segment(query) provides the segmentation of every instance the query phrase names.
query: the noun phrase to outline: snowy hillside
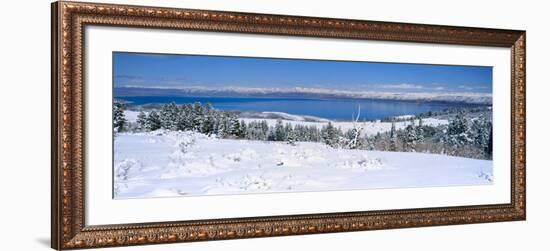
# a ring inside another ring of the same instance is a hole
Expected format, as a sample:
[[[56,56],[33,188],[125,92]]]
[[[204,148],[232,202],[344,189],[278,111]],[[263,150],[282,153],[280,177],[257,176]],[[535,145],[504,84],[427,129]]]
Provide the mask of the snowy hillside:
[[[291,114],[283,112],[269,112],[265,111],[263,112],[241,112],[238,117],[246,118],[269,119],[277,119],[297,121],[322,122],[326,122],[331,121],[328,119],[306,115],[299,115]]]
[[[219,139],[194,132],[160,131],[117,134],[115,138],[114,175],[114,190],[116,199],[175,196],[189,196],[213,194],[239,194],[273,192],[286,192],[389,188],[465,185],[484,185],[492,183],[492,161],[472,159],[431,154],[371,151],[332,148],[322,143],[308,142],[298,142],[295,146],[282,142],[253,141],[243,140]]]

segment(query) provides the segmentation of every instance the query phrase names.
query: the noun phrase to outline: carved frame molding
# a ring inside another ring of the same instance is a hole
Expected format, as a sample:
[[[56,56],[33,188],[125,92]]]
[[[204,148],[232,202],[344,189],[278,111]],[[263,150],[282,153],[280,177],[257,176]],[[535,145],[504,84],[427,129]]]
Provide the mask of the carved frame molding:
[[[526,37],[524,31],[367,21],[213,11],[72,2],[54,2],[52,6],[52,171],[52,248],[59,249],[87,248],[243,238],[400,228],[490,222],[525,220],[526,216],[525,149],[526,117],[525,89],[526,83]],[[84,68],[84,29],[86,25],[97,25],[186,30],[246,33],[332,38],[490,46],[510,48],[512,53],[511,66],[512,95],[511,200],[511,204],[485,205],[418,209],[410,209],[262,217],[241,218],[94,226],[85,226],[84,173],[84,104],[83,82]]]

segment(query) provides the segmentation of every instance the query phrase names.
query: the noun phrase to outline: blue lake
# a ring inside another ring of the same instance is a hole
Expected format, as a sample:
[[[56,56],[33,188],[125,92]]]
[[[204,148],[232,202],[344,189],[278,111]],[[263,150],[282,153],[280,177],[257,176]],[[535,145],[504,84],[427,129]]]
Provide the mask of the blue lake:
[[[177,97],[155,96],[136,96],[132,97],[115,97],[118,99],[126,101],[136,105],[151,104],[160,104],[173,102],[180,104],[199,102],[204,103],[210,103],[217,109],[229,111],[252,111],[261,112],[265,111],[276,112],[281,112],[298,115],[307,115],[336,120],[351,120],[353,113],[357,113],[357,107],[361,106],[361,119],[366,119],[370,120],[402,115],[413,115],[430,111],[434,112],[449,108],[472,107],[472,105],[466,104],[438,102],[419,102],[387,100],[345,99],[317,99],[295,98],[264,98],[242,97]]]

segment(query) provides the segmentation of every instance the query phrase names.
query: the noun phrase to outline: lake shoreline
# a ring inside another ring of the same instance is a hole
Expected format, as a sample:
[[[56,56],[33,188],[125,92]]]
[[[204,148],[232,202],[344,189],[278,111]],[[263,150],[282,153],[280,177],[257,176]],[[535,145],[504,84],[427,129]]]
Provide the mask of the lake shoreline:
[[[492,106],[486,105],[478,105],[463,103],[448,103],[437,101],[426,101],[420,102],[396,100],[356,99],[321,99],[299,98],[255,98],[249,97],[245,98],[237,97],[176,97],[141,96],[137,97],[114,97],[124,102],[127,110],[154,110],[159,109],[165,104],[173,102],[179,105],[184,104],[192,104],[198,102],[202,104],[209,103],[216,109],[232,113],[240,117],[255,118],[278,118],[272,115],[278,113],[299,116],[309,121],[321,121],[325,120],[338,121],[350,121],[355,118],[360,109],[359,121],[371,121],[387,119],[404,115],[411,116],[429,112],[439,112],[452,109],[468,109]]]

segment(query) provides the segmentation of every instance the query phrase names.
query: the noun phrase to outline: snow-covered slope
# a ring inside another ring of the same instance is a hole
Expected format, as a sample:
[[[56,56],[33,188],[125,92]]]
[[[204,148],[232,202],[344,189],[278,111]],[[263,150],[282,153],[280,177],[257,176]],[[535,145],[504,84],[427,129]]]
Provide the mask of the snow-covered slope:
[[[279,119],[297,121],[322,122],[327,122],[331,120],[323,118],[307,115],[298,115],[282,112],[277,112],[265,111],[263,112],[243,112],[238,115],[241,117],[246,118],[269,119]]]
[[[139,113],[138,111],[124,110],[124,115],[126,120],[130,122],[136,122]]]
[[[294,146],[281,142],[271,142],[219,139],[192,132],[169,132],[158,131],[149,133],[120,134],[115,137],[114,178],[115,199],[175,196],[189,196],[213,194],[245,194],[250,193],[315,191],[386,188],[468,185],[484,185],[492,183],[492,161],[471,159],[432,154],[387,152],[335,149],[320,143],[299,142]]]

